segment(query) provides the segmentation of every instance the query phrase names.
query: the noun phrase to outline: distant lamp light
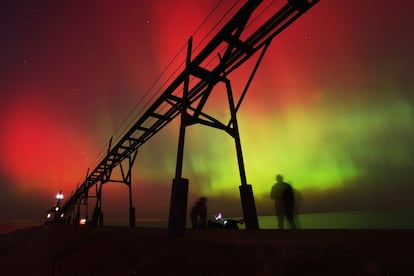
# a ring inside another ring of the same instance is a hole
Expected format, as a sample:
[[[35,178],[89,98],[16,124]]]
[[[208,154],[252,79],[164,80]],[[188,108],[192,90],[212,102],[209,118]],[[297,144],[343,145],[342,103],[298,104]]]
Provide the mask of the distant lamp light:
[[[59,207],[55,207],[55,211],[58,211],[59,209]]]
[[[80,219],[80,223],[81,225],[85,225],[86,223],[86,219]]]
[[[60,200],[64,198],[62,193],[60,192],[56,195],[56,199],[59,200]]]
[[[47,219],[50,219],[51,218],[51,214],[49,212],[47,215]]]
[[[61,189],[56,196],[57,203],[56,204],[58,208],[60,204],[60,203],[63,199],[64,198]]]
[[[63,212],[60,216],[62,219],[64,216]]]

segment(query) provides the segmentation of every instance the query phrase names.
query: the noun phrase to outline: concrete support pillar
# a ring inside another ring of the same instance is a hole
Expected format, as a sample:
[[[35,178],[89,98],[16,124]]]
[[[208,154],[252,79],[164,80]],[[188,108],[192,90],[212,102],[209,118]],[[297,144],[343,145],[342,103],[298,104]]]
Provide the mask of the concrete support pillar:
[[[257,215],[254,198],[252,188],[252,186],[248,184],[247,185],[243,185],[239,186],[239,188],[241,199],[243,214],[245,222],[246,228],[246,229],[250,230],[250,229],[254,230],[259,229],[258,218],[257,220]]]
[[[136,225],[135,210],[135,208],[134,207],[130,207],[129,210],[129,226],[131,227],[135,227]]]
[[[171,193],[170,208],[168,226],[168,232],[170,237],[184,237],[185,235],[186,222],[187,210],[188,190],[189,180],[183,178],[173,179],[172,191]]]

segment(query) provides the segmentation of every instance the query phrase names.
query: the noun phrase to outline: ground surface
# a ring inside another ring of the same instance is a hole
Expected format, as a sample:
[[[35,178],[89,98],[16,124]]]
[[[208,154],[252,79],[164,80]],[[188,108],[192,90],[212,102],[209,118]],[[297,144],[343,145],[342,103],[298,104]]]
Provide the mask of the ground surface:
[[[414,275],[414,230],[238,230],[187,230],[185,238],[169,238],[166,229],[111,227],[92,228],[61,225],[46,225],[16,231],[11,233],[0,235],[0,261],[1,275],[177,275]]]

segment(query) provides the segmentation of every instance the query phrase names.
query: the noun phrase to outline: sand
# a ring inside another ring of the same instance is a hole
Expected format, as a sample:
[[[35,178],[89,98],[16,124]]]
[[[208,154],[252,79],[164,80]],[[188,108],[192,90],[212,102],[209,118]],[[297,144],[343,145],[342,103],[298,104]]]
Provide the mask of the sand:
[[[414,275],[414,230],[261,230],[187,230],[185,238],[168,238],[167,229],[153,228],[104,227],[94,229],[87,227],[64,225],[43,225],[0,235],[0,261],[1,275],[162,275]]]

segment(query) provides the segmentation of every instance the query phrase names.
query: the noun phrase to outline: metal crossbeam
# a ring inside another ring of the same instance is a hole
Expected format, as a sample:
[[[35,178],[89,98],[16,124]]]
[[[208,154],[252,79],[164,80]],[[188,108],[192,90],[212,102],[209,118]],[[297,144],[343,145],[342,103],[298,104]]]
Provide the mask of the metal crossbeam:
[[[270,44],[275,37],[320,0],[287,0],[286,4],[267,19],[263,25],[247,34],[245,28],[257,7],[264,1],[260,0],[248,0],[199,53],[192,59],[189,69],[189,73],[193,80],[188,90],[187,109],[192,111],[191,119],[189,124],[201,123],[228,131],[230,127],[221,123],[212,117],[201,112],[214,86],[225,78],[249,59],[257,52]],[[110,180],[112,170],[132,155],[147,141],[181,113],[182,97],[176,95],[182,94],[182,89],[187,73],[184,71],[179,74],[147,110],[112,148],[108,149],[108,153],[86,178],[72,196],[61,209],[61,213],[69,212],[79,200],[87,196],[88,190],[98,183]],[[202,66],[207,59],[216,58],[223,46],[225,50],[216,66]]]

